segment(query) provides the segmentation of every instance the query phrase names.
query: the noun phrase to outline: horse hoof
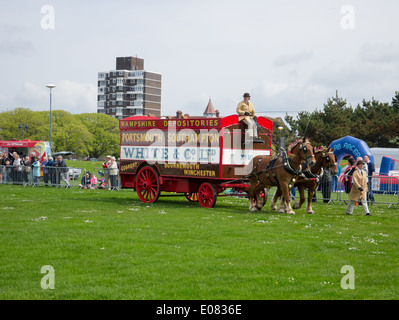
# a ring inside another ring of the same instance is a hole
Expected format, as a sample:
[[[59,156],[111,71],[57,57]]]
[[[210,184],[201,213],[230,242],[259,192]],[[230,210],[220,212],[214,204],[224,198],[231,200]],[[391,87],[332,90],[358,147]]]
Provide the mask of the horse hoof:
[[[295,212],[293,211],[288,211],[290,212],[286,212],[291,215],[295,215]]]
[[[314,211],[309,211],[311,212],[306,212],[309,214],[314,214]]]
[[[282,209],[281,209],[276,212],[280,213],[284,213],[286,212]]]

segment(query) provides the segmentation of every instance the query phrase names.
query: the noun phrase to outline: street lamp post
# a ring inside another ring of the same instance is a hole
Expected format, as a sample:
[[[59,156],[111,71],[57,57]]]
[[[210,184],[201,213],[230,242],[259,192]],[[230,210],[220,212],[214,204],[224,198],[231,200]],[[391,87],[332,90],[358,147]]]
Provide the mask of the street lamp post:
[[[52,89],[56,87],[56,85],[52,84],[48,84],[46,87],[50,89],[50,135],[49,139],[50,149],[51,151],[52,131]]]
[[[21,132],[22,130],[22,135],[23,135],[22,139],[24,139],[24,132],[28,130],[28,125],[24,123],[23,123],[18,126],[20,127],[18,127]]]
[[[280,139],[280,147],[284,149],[285,149],[285,137],[281,136]],[[280,134],[282,132],[283,128],[284,127],[280,126],[277,128],[280,130]]]

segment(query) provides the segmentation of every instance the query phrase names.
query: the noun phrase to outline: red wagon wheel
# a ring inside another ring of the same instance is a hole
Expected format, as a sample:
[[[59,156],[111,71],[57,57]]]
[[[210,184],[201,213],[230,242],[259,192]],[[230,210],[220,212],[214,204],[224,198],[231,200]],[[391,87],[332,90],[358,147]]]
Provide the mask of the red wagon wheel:
[[[201,206],[205,208],[211,208],[215,206],[217,195],[216,191],[213,185],[212,185],[208,183],[202,183],[200,187],[198,193],[198,199]]]
[[[193,202],[198,202],[198,194],[196,193],[186,193],[185,196],[188,201]]]
[[[146,166],[139,170],[137,175],[136,182],[136,187],[137,193],[141,201],[145,203],[153,203],[157,201],[160,195],[161,191],[159,176],[158,172],[151,166]]]

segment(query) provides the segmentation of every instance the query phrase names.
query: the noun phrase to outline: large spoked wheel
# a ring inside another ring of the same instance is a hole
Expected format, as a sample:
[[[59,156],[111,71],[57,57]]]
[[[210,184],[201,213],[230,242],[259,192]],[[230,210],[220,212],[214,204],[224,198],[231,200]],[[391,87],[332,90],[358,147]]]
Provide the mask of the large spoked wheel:
[[[159,176],[158,172],[151,166],[146,166],[139,170],[136,179],[136,187],[137,193],[141,201],[145,203],[153,203],[157,201],[160,195],[161,191]]]
[[[188,201],[193,202],[198,202],[198,194],[196,193],[186,193],[185,196]]]
[[[214,186],[208,183],[202,183],[200,187],[198,193],[198,200],[201,206],[205,208],[211,208],[215,206],[217,197],[217,194],[215,189]]]

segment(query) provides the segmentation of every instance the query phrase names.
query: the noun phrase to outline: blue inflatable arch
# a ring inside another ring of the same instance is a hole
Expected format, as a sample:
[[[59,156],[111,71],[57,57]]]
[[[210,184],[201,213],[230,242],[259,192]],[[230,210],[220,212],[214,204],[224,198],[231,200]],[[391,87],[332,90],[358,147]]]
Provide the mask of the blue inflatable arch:
[[[340,139],[335,140],[331,143],[329,147],[334,149],[334,155],[336,156],[338,164],[345,156],[350,155],[356,160],[357,157],[363,157],[368,154],[370,161],[374,163],[374,157],[370,150],[368,146],[364,141],[351,136],[347,136]]]

